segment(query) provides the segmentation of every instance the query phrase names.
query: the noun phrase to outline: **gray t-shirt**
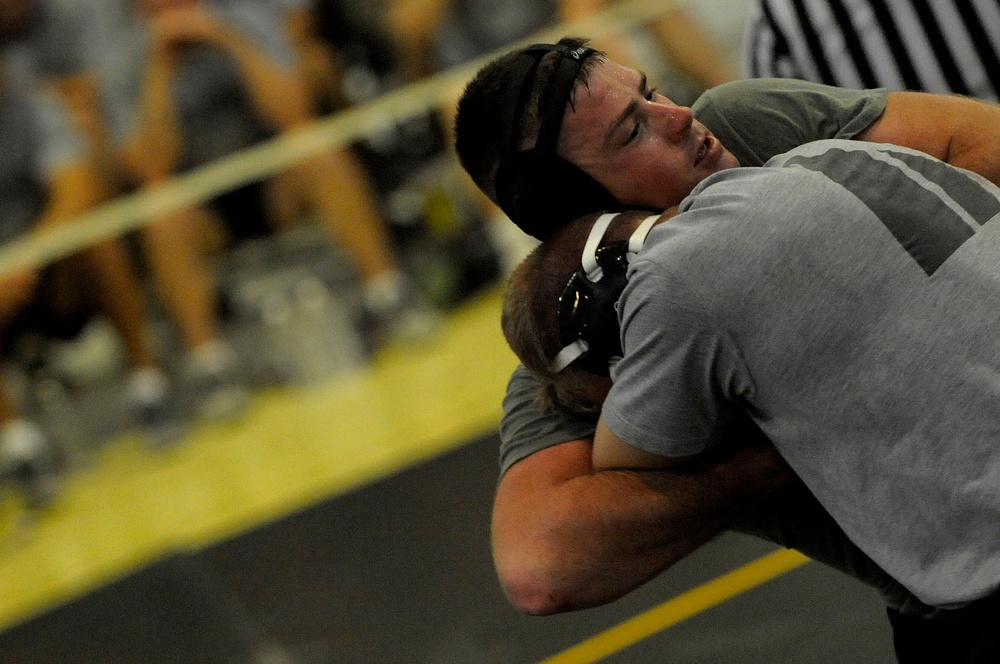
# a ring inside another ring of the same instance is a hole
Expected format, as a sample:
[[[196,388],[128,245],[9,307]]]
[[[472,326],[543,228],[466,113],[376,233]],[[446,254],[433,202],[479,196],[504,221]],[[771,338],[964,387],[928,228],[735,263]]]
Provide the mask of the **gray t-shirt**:
[[[602,413],[610,429],[629,444],[665,456],[684,457],[727,443],[733,423],[747,412],[854,543],[928,605],[954,607],[993,593],[1000,582],[1000,374],[1000,189],[982,178],[913,150],[857,141],[824,141],[806,145],[769,161],[765,168],[742,168],[715,174],[698,185],[669,223],[655,227],[629,269],[629,281],[619,302],[624,357],[613,370],[614,383]]]
[[[0,242],[7,242],[34,226],[47,204],[49,183],[57,171],[83,158],[83,146],[72,126],[68,114],[58,98],[29,85],[17,78],[10,76],[0,76],[0,179]]]

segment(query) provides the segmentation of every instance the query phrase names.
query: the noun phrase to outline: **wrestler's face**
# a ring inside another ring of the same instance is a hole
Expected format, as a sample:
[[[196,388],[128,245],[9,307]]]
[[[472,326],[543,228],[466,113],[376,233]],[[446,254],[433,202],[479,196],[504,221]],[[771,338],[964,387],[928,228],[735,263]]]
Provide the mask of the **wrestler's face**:
[[[624,205],[652,209],[664,209],[678,204],[701,180],[718,171],[739,166],[735,157],[700,123],[694,120],[690,108],[675,105],[669,99],[650,90],[642,73],[610,61],[599,62],[591,72],[588,85],[576,87],[574,104],[568,106],[561,130],[557,152],[603,184],[616,199]]]

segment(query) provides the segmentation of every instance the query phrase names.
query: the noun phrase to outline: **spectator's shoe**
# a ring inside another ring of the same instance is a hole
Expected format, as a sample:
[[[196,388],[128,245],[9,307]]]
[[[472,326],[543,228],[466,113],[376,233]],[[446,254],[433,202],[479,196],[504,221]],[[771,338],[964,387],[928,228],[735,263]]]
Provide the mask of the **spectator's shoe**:
[[[388,342],[416,343],[427,341],[434,336],[441,324],[441,316],[439,312],[428,306],[406,278],[398,274],[388,275],[370,280],[364,287],[364,309],[362,319],[362,331],[370,346],[376,347]]]
[[[434,336],[441,326],[441,316],[439,312],[418,301],[406,303],[394,309],[376,316],[383,328],[386,340],[390,342],[417,343],[426,342]]]
[[[127,382],[127,396],[136,425],[146,434],[154,447],[166,447],[178,441],[185,432],[187,423],[176,397],[173,393],[168,379],[160,369],[145,367],[133,371]]]
[[[250,393],[241,374],[236,354],[229,345],[221,341],[212,341],[192,351],[187,368],[187,379],[191,397],[194,399],[194,411],[199,418],[212,421],[231,421],[240,416],[248,405]]]
[[[0,433],[0,473],[15,483],[23,492],[30,507],[43,508],[52,503],[58,493],[60,485],[60,470],[59,455],[51,442],[36,424],[26,420],[18,419],[6,424]]]

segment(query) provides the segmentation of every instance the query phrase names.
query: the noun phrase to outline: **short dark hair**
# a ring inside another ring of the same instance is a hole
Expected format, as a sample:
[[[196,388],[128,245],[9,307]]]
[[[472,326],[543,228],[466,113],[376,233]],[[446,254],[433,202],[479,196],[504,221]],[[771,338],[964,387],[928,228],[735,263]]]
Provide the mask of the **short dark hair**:
[[[462,165],[482,191],[528,233],[544,240],[557,227],[583,214],[618,204],[603,186],[580,169],[557,156],[554,145],[538,147],[536,139],[550,140],[547,115],[557,115],[553,137],[557,137],[565,107],[573,104],[576,86],[587,83],[594,66],[605,59],[605,54],[586,47],[587,39],[566,36],[556,44],[538,44],[514,51],[498,58],[484,66],[466,87],[458,105],[455,121],[455,147]],[[552,94],[566,75],[576,74],[564,96]],[[564,62],[574,62],[575,67],[566,70]]]

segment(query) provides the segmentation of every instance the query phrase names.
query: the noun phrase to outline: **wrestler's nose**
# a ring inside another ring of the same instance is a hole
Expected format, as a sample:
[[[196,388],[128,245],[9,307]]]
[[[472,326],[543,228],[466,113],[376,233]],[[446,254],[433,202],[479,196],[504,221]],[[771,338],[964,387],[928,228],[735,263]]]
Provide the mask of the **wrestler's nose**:
[[[691,108],[674,104],[670,102],[656,104],[657,108],[656,112],[657,118],[664,136],[672,142],[680,142],[685,139],[693,123],[693,114]]]

